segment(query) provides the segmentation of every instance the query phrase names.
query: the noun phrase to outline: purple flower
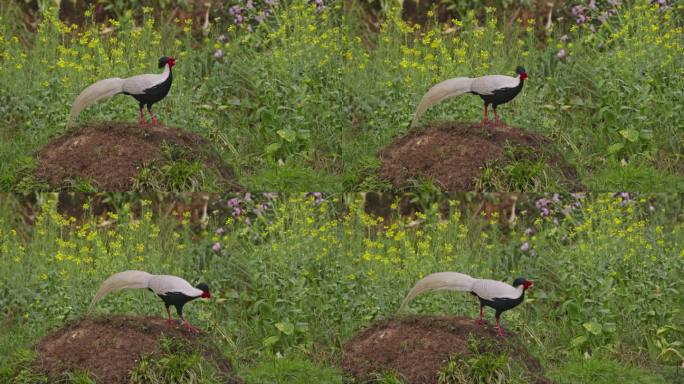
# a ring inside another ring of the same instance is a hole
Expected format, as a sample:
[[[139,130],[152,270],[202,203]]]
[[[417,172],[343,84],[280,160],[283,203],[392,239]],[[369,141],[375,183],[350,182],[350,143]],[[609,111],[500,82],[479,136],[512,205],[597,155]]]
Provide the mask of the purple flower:
[[[596,29],[592,23],[589,28],[592,33],[596,33]]]
[[[562,36],[561,36],[560,40],[564,43],[568,41],[569,40],[569,36],[566,34]]]
[[[251,220],[248,216],[245,220],[245,222],[247,225],[251,225]]]
[[[529,243],[527,242],[523,243],[520,247],[521,251],[526,252],[530,249]]]
[[[542,198],[538,200],[537,200],[535,204],[535,206],[539,209],[543,208],[547,206],[549,202],[546,198]]]
[[[551,212],[550,211],[548,208],[544,207],[541,210],[541,217],[545,217],[549,216]]]
[[[578,200],[580,199],[584,199],[586,196],[586,194],[582,192],[579,192],[575,193],[571,193],[570,195],[574,198]]]
[[[218,252],[221,248],[221,244],[218,242],[217,242],[213,244],[212,249],[213,251]]]
[[[277,193],[273,192],[266,192],[262,194],[262,195],[269,200],[273,200],[277,198]]]
[[[230,15],[235,16],[241,14],[242,10],[243,9],[239,6],[241,5],[234,5],[229,8],[229,13]]]
[[[274,6],[277,2],[277,0],[265,0],[265,4],[266,4],[270,6]]]
[[[525,235],[529,235],[533,233],[534,232],[533,229],[528,227],[529,228],[525,229],[524,233]]]
[[[621,3],[617,0],[608,0],[608,4],[614,7],[615,7]]]
[[[231,207],[235,207],[239,206],[240,202],[238,198],[233,198],[228,201],[228,205]]]
[[[566,53],[565,49],[560,49],[556,55],[558,59],[562,59],[566,57],[567,53]]]
[[[246,5],[245,3],[245,7],[247,10],[251,10],[254,9],[253,1],[251,0],[247,0]]]
[[[223,53],[221,49],[217,49],[214,54],[214,57],[217,59],[221,59],[219,58],[223,57]]]
[[[554,193],[552,197],[552,201],[555,203],[558,203],[560,201],[560,197],[558,193]]]
[[[215,231],[216,233],[216,234],[220,235],[224,233],[224,229],[221,227],[220,227]]]
[[[233,209],[232,216],[235,217],[239,217],[243,212],[242,208],[236,207]]]
[[[595,5],[595,0],[590,0],[588,5],[589,9],[594,10],[598,9],[597,8],[596,3]]]
[[[223,42],[226,41],[227,37],[223,34],[219,36],[218,39],[219,42]]]

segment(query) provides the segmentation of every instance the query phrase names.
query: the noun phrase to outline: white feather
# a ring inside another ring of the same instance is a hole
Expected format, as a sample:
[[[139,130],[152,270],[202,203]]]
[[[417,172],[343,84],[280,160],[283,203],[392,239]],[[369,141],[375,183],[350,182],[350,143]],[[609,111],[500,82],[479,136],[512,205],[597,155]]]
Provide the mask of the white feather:
[[[416,109],[411,126],[414,127],[419,119],[431,106],[435,105],[444,100],[453,97],[459,96],[468,92],[471,92],[472,88],[473,79],[465,77],[459,77],[446,80],[439,83],[434,86],[422,97],[421,101]]]
[[[146,90],[162,83],[167,79],[170,73],[169,65],[168,64],[164,66],[164,71],[160,74],[146,74],[134,76],[126,79],[123,85],[123,92],[133,95],[139,95],[145,93]]]
[[[84,89],[75,100],[70,111],[67,126],[71,126],[75,117],[86,107],[100,100],[111,97],[115,95],[123,92],[123,86],[126,79],[114,78],[109,78],[97,82]]]
[[[189,297],[198,297],[202,295],[203,291],[194,287],[184,279],[175,276],[167,275],[155,275],[150,280],[149,287],[156,295],[165,295],[169,293],[181,293]]]
[[[519,77],[513,77],[502,75],[489,75],[473,79],[471,90],[474,92],[483,95],[492,95],[496,90],[508,88],[514,88],[518,86],[520,82]]]
[[[506,283],[493,280],[479,279],[475,281],[472,287],[472,291],[480,298],[491,301],[495,299],[500,299],[504,298],[511,299],[517,299],[523,294],[523,286],[514,287]]]
[[[149,288],[149,281],[154,276],[144,271],[132,270],[127,270],[129,271],[120,272],[113,275],[103,282],[91,302],[88,309],[89,310],[100,300],[109,293],[128,288]]]
[[[456,272],[437,272],[429,275],[418,281],[410,291],[402,302],[401,308],[403,308],[418,295],[423,292],[430,290],[450,290],[467,292],[472,291],[473,284],[475,284],[477,280],[468,275]]]

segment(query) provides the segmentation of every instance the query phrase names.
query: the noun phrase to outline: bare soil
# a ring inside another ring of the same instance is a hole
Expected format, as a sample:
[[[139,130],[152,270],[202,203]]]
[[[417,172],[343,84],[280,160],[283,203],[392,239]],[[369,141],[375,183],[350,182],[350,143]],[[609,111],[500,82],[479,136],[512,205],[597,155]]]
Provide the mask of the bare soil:
[[[540,363],[523,348],[520,343],[516,343],[516,337],[508,332],[508,340],[501,341],[496,335],[495,331],[491,325],[480,326],[475,323],[475,319],[462,317],[438,316],[410,316],[401,318],[382,321],[361,332],[345,343],[344,347],[345,355],[342,365],[344,371],[361,381],[368,380],[372,373],[393,371],[408,384],[437,384],[440,370],[446,363],[450,356],[465,356],[473,354],[468,345],[470,337],[492,342],[482,344],[499,350],[486,352],[499,353],[505,351],[523,367],[527,369],[529,376],[535,378],[534,382],[538,384],[551,383],[544,377]]]
[[[178,339],[214,362],[227,383],[240,383],[233,375],[232,365],[202,336],[191,334],[178,327],[169,326],[164,318],[125,316],[110,316],[99,318],[86,318],[69,324],[50,333],[37,343],[35,347],[38,355],[35,364],[36,370],[47,374],[51,382],[59,380],[65,372],[87,372],[99,383],[116,384],[129,382],[130,373],[138,364],[143,356],[160,353],[160,341],[164,338]]]
[[[212,143],[199,135],[160,125],[154,126],[142,126],[136,123],[104,122],[93,125],[86,125],[55,138],[37,152],[38,164],[36,175],[39,179],[47,181],[52,188],[59,189],[69,180],[85,179],[101,191],[131,191],[133,184],[133,179],[145,164],[163,161],[162,146],[164,144],[183,147],[190,155],[190,160],[201,160],[220,177],[229,186],[236,186],[232,169],[222,161],[218,155],[211,150]]]
[[[381,162],[380,178],[388,180],[396,187],[400,187],[410,180],[422,178],[431,179],[448,192],[473,191],[475,180],[481,175],[483,167],[503,159],[505,147],[509,145],[529,147],[530,160],[543,160],[557,171],[568,186],[573,189],[581,186],[575,169],[563,159],[550,140],[541,135],[505,125],[500,126],[453,122],[447,122],[428,126],[412,132],[396,140],[378,152]]]

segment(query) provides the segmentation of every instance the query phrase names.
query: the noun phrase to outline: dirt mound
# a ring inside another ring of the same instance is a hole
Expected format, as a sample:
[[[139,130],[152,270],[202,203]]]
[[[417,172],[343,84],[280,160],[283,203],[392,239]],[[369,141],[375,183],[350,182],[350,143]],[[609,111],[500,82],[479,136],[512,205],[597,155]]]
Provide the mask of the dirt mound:
[[[200,161],[222,179],[229,188],[234,185],[234,176],[232,171],[211,148],[211,142],[198,135],[163,126],[142,126],[136,123],[105,122],[90,126],[83,126],[62,136],[55,138],[37,152],[38,164],[36,175],[39,179],[47,181],[53,188],[60,188],[70,180],[86,180],[101,191],[130,191],[133,186],[133,180],[145,165],[153,163],[161,164],[168,160],[168,153],[163,153],[166,145],[168,151],[169,146],[180,149],[182,160],[191,161]]]
[[[438,384],[440,372],[454,357],[471,358],[476,355],[487,358],[497,356],[507,363],[510,358],[524,371],[528,382],[540,384],[549,382],[543,375],[540,363],[514,341],[515,337],[509,333],[507,340],[502,341],[498,339],[492,326],[478,326],[472,318],[442,316],[434,317],[411,316],[403,318],[382,321],[361,332],[345,343],[344,347],[345,355],[341,369],[362,381],[368,379],[374,373],[384,373],[392,371],[408,384]],[[451,380],[447,382],[462,382]]]
[[[168,326],[165,319],[148,317],[124,316],[111,316],[106,318],[83,319],[56,330],[46,336],[36,345],[37,357],[35,364],[35,369],[48,375],[50,381],[56,381],[66,372],[87,372],[99,383],[128,383],[131,371],[136,368],[143,357],[162,353],[161,340],[176,340],[214,362],[220,375],[224,377],[226,383],[240,383],[233,376],[232,367],[204,337],[190,334],[177,327]]]
[[[410,133],[396,140],[377,153],[382,161],[380,177],[388,180],[398,188],[411,179],[424,178],[431,179],[447,191],[470,191],[474,189],[476,179],[481,177],[483,167],[505,160],[507,149],[518,148],[523,152],[522,157],[532,161],[542,161],[551,166],[559,173],[563,183],[572,189],[580,187],[576,171],[554,150],[551,141],[541,135],[527,132],[505,125],[498,126],[466,123],[448,122],[424,128]]]

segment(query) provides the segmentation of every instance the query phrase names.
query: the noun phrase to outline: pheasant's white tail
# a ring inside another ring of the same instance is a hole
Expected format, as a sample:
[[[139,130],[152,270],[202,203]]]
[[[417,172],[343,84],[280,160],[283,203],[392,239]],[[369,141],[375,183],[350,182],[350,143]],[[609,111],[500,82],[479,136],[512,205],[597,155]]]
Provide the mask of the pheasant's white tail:
[[[463,291],[467,292],[471,291],[473,285],[476,280],[470,276],[461,273],[453,272],[437,272],[429,275],[418,281],[415,285],[409,292],[402,302],[400,310],[402,309],[412,301],[417,296],[423,292],[429,290],[446,290]]]
[[[462,95],[471,91],[472,78],[463,77],[459,77],[446,80],[435,85],[423,96],[420,103],[416,109],[414,117],[410,127],[414,127],[421,116],[432,106],[446,99]]]
[[[89,305],[88,311],[90,311],[96,303],[109,293],[128,288],[148,288],[149,282],[153,275],[143,271],[129,270],[128,271],[120,272],[113,275],[103,282]]]
[[[75,100],[71,108],[67,124],[67,126],[71,126],[75,118],[82,110],[100,100],[111,97],[115,95],[123,92],[123,86],[125,79],[115,78],[111,78],[98,81],[84,89]]]

